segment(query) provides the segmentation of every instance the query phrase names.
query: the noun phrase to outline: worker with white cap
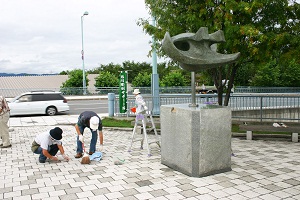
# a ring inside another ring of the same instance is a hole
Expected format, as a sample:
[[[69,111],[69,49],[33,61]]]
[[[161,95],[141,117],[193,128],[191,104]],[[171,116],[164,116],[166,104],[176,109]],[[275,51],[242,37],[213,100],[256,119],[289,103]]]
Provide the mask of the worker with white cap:
[[[136,112],[137,115],[141,114],[145,114],[148,109],[144,100],[141,94],[140,93],[139,89],[134,89],[133,93],[135,96],[135,100],[136,98],[135,102]]]
[[[82,145],[84,141],[83,133],[85,128],[89,128],[91,131],[92,135],[90,144],[89,155],[92,155],[96,150],[96,146],[98,135],[97,136],[97,131],[99,131],[100,145],[100,151],[104,150],[103,149],[103,139],[102,126],[102,122],[100,118],[95,112],[91,111],[85,111],[80,114],[80,116],[79,114],[78,121],[75,126],[76,131],[78,135],[77,138],[77,148],[75,158],[81,158],[83,155],[83,147]]]

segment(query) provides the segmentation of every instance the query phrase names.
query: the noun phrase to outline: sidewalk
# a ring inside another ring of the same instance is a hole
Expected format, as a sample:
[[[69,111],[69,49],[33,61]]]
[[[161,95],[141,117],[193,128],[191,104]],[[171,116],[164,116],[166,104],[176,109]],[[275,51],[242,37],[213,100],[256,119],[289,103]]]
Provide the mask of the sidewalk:
[[[25,127],[32,126],[45,126],[64,125],[75,125],[78,119],[78,115],[72,115],[60,114],[62,115],[49,116],[43,115],[37,116],[33,116],[15,117],[11,117],[9,120],[9,124],[11,128],[15,127],[19,127],[21,126]],[[106,114],[98,114],[100,117],[101,118],[108,116],[108,113],[104,113]]]
[[[0,149],[0,199],[27,200],[37,199],[50,200],[80,199],[85,200],[117,199],[121,200],[138,199],[159,199],[166,200],[187,199],[191,200],[202,199],[242,200],[246,199],[261,200],[277,200],[281,199],[292,200],[300,199],[300,143],[281,141],[245,140],[236,138],[232,138],[232,148],[235,154],[232,158],[232,171],[200,178],[190,177],[169,168],[160,163],[160,152],[157,145],[151,145],[152,156],[148,158],[146,149],[140,150],[138,141],[135,143],[131,153],[127,152],[130,143],[131,131],[104,128],[104,155],[101,161],[94,161],[89,165],[80,165],[80,160],[74,158],[75,153],[75,130],[73,125],[77,120],[77,116],[67,115],[10,118],[12,148]],[[47,131],[56,126],[60,126],[63,130],[63,143],[67,154],[72,160],[68,162],[47,162],[43,164],[38,163],[38,155],[34,155],[29,148],[35,136],[41,132]],[[116,154],[122,154],[125,159],[124,165],[114,165],[113,159]]]

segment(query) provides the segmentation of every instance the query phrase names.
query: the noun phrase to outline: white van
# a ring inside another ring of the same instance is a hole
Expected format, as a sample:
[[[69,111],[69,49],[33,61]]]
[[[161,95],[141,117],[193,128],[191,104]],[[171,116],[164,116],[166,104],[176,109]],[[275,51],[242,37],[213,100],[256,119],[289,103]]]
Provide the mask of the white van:
[[[31,91],[33,92],[28,92],[24,93],[10,101],[8,101],[8,104],[10,108],[10,116],[21,115],[46,114],[51,116],[56,115],[57,113],[69,111],[69,106],[66,99],[63,96],[60,92],[50,91]]]

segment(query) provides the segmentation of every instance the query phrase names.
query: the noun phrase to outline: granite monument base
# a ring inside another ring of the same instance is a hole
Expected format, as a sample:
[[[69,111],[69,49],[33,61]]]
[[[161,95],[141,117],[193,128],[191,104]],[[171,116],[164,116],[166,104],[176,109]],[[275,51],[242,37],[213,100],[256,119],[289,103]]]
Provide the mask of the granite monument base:
[[[183,173],[189,176],[196,177],[201,177],[224,172],[231,170],[231,108],[214,105],[201,104],[196,107],[191,107],[187,104],[177,104],[175,105],[167,105],[161,106],[160,121],[161,119],[161,163],[175,170]]]

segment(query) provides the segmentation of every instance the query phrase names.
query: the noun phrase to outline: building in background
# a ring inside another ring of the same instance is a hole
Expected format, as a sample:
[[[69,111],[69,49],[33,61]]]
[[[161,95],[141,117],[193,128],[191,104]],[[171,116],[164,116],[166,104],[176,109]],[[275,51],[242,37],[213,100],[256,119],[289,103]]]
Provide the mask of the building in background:
[[[64,82],[68,79],[68,75],[35,75],[31,76],[6,76],[0,77],[0,94],[8,98],[12,98],[21,94],[22,93],[30,91],[41,90],[47,90],[60,91],[60,88]],[[87,88],[93,91],[95,91],[95,78],[100,75],[98,74],[88,74],[89,84]]]

